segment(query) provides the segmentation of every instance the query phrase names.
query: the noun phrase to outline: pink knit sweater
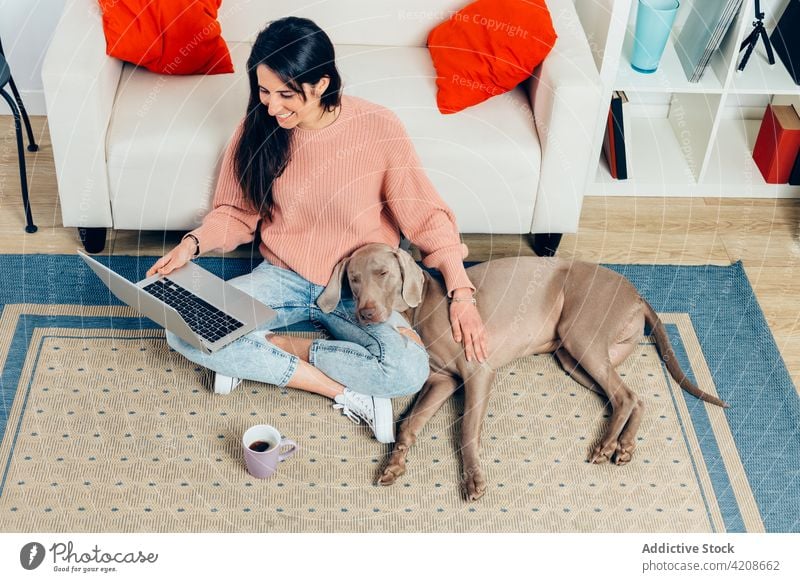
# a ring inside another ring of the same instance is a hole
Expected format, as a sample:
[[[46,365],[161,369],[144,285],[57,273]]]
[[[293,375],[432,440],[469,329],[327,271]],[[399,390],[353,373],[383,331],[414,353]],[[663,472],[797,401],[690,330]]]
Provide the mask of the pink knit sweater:
[[[337,262],[367,243],[382,242],[397,248],[401,230],[421,251],[424,265],[441,271],[449,292],[460,287],[474,288],[465,273],[462,261],[468,250],[461,242],[453,214],[437,193],[422,168],[411,141],[399,119],[386,108],[355,97],[343,96],[341,110],[337,119],[327,127],[316,130],[292,129],[290,160],[284,173],[275,181],[273,218],[262,220],[260,252],[270,263],[294,271],[313,283],[326,285]],[[229,251],[253,240],[261,217],[245,198],[233,172],[233,151],[241,133],[241,124],[226,149],[211,211],[193,233],[199,240],[201,252],[212,250]]]

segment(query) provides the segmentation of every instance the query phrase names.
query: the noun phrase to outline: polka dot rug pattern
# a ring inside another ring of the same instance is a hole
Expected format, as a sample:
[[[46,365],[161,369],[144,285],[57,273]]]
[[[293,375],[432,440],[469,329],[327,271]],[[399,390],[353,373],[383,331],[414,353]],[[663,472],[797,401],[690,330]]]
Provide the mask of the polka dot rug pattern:
[[[607,424],[609,410],[604,400],[567,377],[550,354],[517,361],[499,372],[483,429],[482,460],[489,484],[485,497],[474,503],[465,502],[460,488],[459,431],[463,397],[458,392],[427,425],[409,456],[407,473],[389,488],[375,485],[392,447],[375,442],[366,426],[353,424],[322,397],[246,381],[226,397],[210,391],[210,374],[169,349],[160,330],[134,330],[39,328],[33,335],[0,451],[4,470],[0,500],[0,530],[5,531],[208,532],[702,532],[725,529],[689,417],[680,408],[698,405],[667,378],[654,346],[643,342],[620,370],[625,380],[647,403],[633,462],[623,467],[587,464],[586,458]],[[254,479],[245,471],[240,438],[249,425],[270,423],[301,446],[270,480]],[[396,417],[411,405],[411,397],[394,401]]]

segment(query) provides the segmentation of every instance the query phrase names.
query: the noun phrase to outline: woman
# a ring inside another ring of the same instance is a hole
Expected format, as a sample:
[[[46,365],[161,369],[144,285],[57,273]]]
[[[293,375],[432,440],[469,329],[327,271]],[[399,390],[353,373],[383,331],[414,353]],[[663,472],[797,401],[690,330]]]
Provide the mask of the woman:
[[[306,340],[258,329],[209,356],[168,333],[168,344],[188,358],[215,371],[215,388],[227,392],[243,378],[309,391],[329,397],[354,422],[366,421],[380,442],[394,442],[391,398],[419,391],[429,373],[425,348],[398,333],[397,324],[409,326],[397,313],[393,322],[363,326],[355,318],[352,297],[344,297],[333,313],[325,314],[315,304],[338,261],[366,243],[381,242],[397,247],[401,231],[422,251],[424,264],[441,270],[451,299],[450,314],[454,339],[463,343],[468,359],[486,360],[485,330],[472,296],[474,288],[465,274],[462,261],[467,249],[461,244],[452,212],[445,205],[422,170],[410,140],[398,118],[386,108],[341,93],[341,80],[335,65],[333,45],[327,35],[310,20],[290,17],[273,22],[258,35],[247,64],[251,92],[246,115],[227,147],[211,211],[197,229],[186,235],[178,246],[156,262],[147,274],[167,274],[203,252],[219,249],[226,252],[253,240],[260,222],[260,251],[265,260],[252,272],[229,282],[276,310],[279,316],[268,324],[270,330],[307,320],[325,327],[334,340]]]

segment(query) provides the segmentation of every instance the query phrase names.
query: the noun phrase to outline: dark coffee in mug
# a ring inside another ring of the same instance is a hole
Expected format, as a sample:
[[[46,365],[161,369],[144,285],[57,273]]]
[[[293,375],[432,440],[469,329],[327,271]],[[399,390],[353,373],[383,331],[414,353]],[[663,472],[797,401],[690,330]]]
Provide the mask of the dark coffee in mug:
[[[247,470],[251,475],[262,480],[271,477],[275,472],[279,464],[293,455],[298,449],[297,444],[290,439],[282,437],[280,433],[275,427],[263,424],[253,426],[246,430],[242,437],[241,445]]]
[[[257,440],[249,445],[249,449],[255,452],[265,452],[269,450],[273,446],[271,442],[261,440]]]

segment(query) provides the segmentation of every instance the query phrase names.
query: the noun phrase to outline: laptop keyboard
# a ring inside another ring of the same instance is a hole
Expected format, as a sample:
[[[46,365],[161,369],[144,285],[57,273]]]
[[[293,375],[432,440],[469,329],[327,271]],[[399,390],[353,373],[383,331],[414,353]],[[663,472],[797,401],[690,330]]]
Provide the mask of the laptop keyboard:
[[[245,324],[221,311],[174,282],[166,279],[161,279],[143,288],[147,292],[176,310],[195,333],[212,343],[231,333]]]

